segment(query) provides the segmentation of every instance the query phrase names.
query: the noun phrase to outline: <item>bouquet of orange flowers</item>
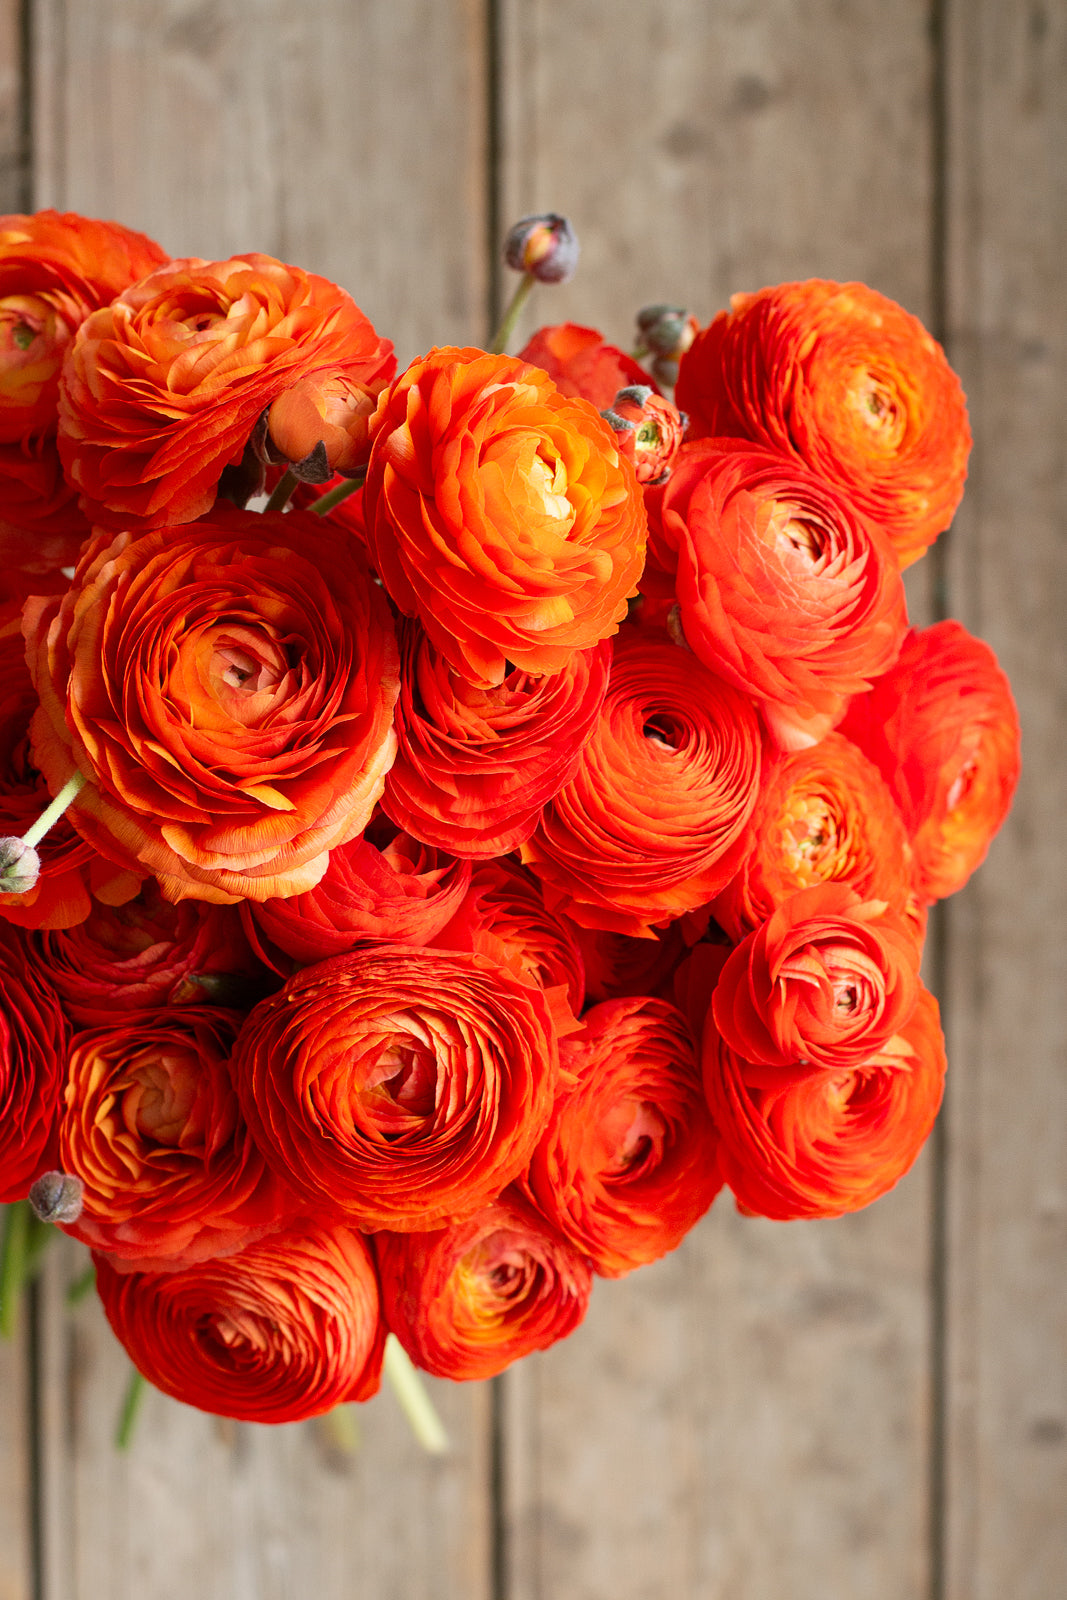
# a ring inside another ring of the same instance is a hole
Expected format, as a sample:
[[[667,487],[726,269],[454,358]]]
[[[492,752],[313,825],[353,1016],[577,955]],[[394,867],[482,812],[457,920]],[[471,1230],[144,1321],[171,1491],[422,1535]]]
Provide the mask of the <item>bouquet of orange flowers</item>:
[[[989,648],[954,621],[909,631],[901,574],[949,523],[963,489],[970,440],[963,394],[939,347],[912,316],[863,284],[794,283],[739,296],[706,327],[676,307],[646,308],[633,355],[574,325],[542,327],[517,357],[503,353],[515,312],[533,284],[569,276],[577,249],[565,218],[526,218],[508,235],[506,258],[521,274],[512,313],[490,348],[436,348],[398,374],[392,345],[335,284],[264,255],[178,260],[119,225],[49,212],[0,219],[0,834],[0,1199],[9,1203],[0,1294],[6,1318],[50,1223],[90,1245],[106,1316],[143,1376],[184,1402],[240,1419],[291,1421],[376,1392],[387,1346],[441,1377],[483,1378],[578,1326],[596,1276],[617,1277],[672,1250],[726,1185],[743,1211],[773,1218],[838,1216],[877,1199],[910,1167],[936,1118],[946,1066],[937,1005],[918,975],[928,906],[966,882],[1007,812],[1018,770],[1018,725],[1009,687]]]

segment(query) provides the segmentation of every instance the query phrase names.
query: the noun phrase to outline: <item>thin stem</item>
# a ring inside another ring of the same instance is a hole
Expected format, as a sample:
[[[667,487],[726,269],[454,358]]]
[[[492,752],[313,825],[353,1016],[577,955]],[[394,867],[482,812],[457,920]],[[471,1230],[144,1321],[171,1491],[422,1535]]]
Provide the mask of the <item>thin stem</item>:
[[[284,511],[288,504],[297,486],[298,479],[291,469],[286,469],[268,499],[264,508],[265,511]]]
[[[21,1292],[26,1276],[26,1261],[29,1236],[30,1209],[24,1200],[6,1206],[2,1249],[0,1253],[0,1336],[10,1340],[15,1333]]]
[[[449,1450],[448,1437],[421,1378],[403,1347],[394,1334],[388,1334],[385,1348],[384,1374],[387,1378],[417,1440],[429,1454],[443,1454]]]
[[[23,843],[34,848],[62,815],[84,786],[87,781],[84,774],[76,770],[45,810],[22,836]]]
[[[533,274],[526,272],[522,277],[502,317],[499,325],[488,347],[488,353],[499,354],[504,353],[517,321],[536,280]]]
[[[147,1381],[137,1369],[133,1368],[124,1398],[115,1437],[116,1448],[125,1451],[131,1443],[137,1418],[147,1385]]]
[[[343,481],[317,498],[310,508],[314,513],[321,516],[332,510],[335,506],[362,487],[366,477],[365,469],[357,475]]]
[[[354,1404],[342,1403],[324,1414],[319,1419],[320,1425],[333,1447],[344,1455],[355,1455],[360,1447],[360,1428],[356,1418]]]

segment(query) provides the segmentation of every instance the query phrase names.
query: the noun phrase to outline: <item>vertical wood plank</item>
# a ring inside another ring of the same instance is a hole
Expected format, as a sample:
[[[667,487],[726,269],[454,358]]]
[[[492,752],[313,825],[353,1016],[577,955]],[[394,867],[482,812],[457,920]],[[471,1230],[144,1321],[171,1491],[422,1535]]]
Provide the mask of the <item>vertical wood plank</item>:
[[[949,1600],[1055,1600],[1067,1582],[1067,1088],[1063,999],[1067,954],[1067,765],[1064,761],[1067,580],[1067,439],[1062,398],[1067,380],[1067,168],[1067,14],[1038,0],[1010,5],[949,4],[949,323],[952,349],[971,397],[976,429],[974,469],[948,562],[952,612],[992,643],[1013,684],[1022,717],[1024,774],[1012,816],[979,876],[949,908],[952,1085],[949,1185],[950,1219],[947,1592]]]
[[[38,0],[34,33],[37,53],[34,143],[37,205],[55,204],[115,218],[149,233],[174,254],[212,258],[260,250],[324,274],[347,288],[406,360],[434,344],[482,337],[485,299],[485,46],[482,7],[477,0],[402,0],[385,7],[368,0],[320,0],[310,9],[267,0],[62,0]]]
[[[619,1283],[598,1284],[588,1322],[568,1343],[506,1376],[509,1600],[631,1600],[917,1600],[928,1593],[930,1183],[928,1160],[872,1211],[835,1223],[777,1225],[740,1218],[724,1198],[674,1256]],[[926,4],[855,0],[703,6],[672,0],[654,7],[605,9],[589,0],[504,0],[503,216],[550,209],[569,213],[585,249],[573,283],[539,297],[525,325],[575,319],[627,344],[637,306],[674,299],[708,318],[735,291],[796,277],[864,278],[920,315],[930,314],[931,70]]]
[[[175,253],[217,257],[253,249],[278,255],[342,282],[406,359],[432,342],[480,336],[483,323],[486,142],[482,7],[473,0],[402,0],[388,8],[365,0],[329,0],[301,9],[268,0],[39,0],[34,6],[35,200],[142,227]],[[350,1462],[326,1446],[319,1426],[220,1429],[210,1419],[150,1395],[134,1450],[120,1458],[110,1443],[128,1369],[93,1303],[68,1320],[61,1305],[69,1252],[49,1266],[43,1383],[44,1437],[45,1600],[153,1599],[280,1600],[298,1595],[483,1600],[489,1585],[489,1423],[485,1391],[449,1388],[440,1402],[455,1448],[443,1462],[424,1458],[386,1395],[363,1411],[366,1449]]]

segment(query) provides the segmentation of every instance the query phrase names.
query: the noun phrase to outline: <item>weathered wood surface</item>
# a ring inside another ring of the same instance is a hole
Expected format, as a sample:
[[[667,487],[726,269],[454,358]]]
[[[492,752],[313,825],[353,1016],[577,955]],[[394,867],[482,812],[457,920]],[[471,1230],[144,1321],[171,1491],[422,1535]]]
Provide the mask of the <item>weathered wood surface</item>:
[[[948,1122],[949,1188],[946,1546],[948,1600],[1043,1600],[1067,1592],[1067,1088],[1063,1014],[1067,951],[1067,771],[1064,724],[1067,677],[1067,437],[1063,399],[1067,381],[1067,14],[1060,5],[968,3],[950,5],[949,326],[952,348],[972,401],[976,467],[949,550],[949,590],[958,616],[991,641],[1013,682],[1023,722],[1024,777],[1012,816],[986,867],[949,908],[949,1045],[954,1074]]]
[[[919,569],[920,609],[940,569],[948,609],[991,640],[1014,680],[1025,722],[1027,774],[1015,815],[976,883],[950,909],[944,943],[953,1082],[942,1147],[872,1211],[840,1223],[780,1226],[739,1218],[724,1201],[673,1257],[620,1283],[598,1285],[588,1322],[569,1343],[514,1370],[497,1388],[435,1386],[457,1447],[446,1463],[423,1460],[384,1395],[361,1413],[363,1451],[342,1459],[319,1427],[227,1429],[151,1395],[132,1454],[118,1458],[109,1444],[128,1369],[93,1304],[62,1312],[74,1252],[57,1252],[42,1292],[39,1441],[42,1572],[33,1581],[30,1384],[24,1346],[0,1351],[0,1600],[292,1596],[520,1600],[1060,1600],[1067,1587],[1067,1336],[1063,982],[1065,963],[1064,771],[1057,717],[1064,703],[1064,174],[1067,17],[1050,2],[818,0],[663,0],[653,8],[575,0],[321,0],[302,9],[254,0],[33,0],[33,201],[117,218],[190,255],[262,248],[343,282],[407,357],[437,342],[481,339],[495,274],[488,225],[542,207],[569,211],[585,246],[580,274],[526,319],[592,322],[625,343],[636,306],[675,298],[707,317],[734,291],[794,276],[862,277],[946,329],[971,398],[977,445],[968,496],[948,553]],[[20,172],[17,5],[0,6],[0,180]]]

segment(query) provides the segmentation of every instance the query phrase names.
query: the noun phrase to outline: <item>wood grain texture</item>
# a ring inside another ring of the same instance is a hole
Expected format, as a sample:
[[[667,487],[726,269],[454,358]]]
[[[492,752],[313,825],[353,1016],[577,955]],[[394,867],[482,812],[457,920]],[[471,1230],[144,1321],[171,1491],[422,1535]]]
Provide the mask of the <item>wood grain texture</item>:
[[[404,0],[385,7],[368,0],[321,0],[303,9],[272,0],[40,0],[37,6],[34,146],[37,205],[55,204],[117,219],[147,232],[174,254],[218,258],[255,249],[289,260],[343,284],[406,360],[433,344],[482,338],[485,313],[485,49],[482,6],[474,0]]]
[[[406,357],[432,341],[481,335],[484,320],[485,108],[481,6],[464,1],[408,0],[390,7],[330,0],[302,10],[271,0],[101,0],[91,5],[39,0],[34,23],[36,202],[118,219],[153,234],[168,250],[213,258],[251,249],[272,253],[340,280]],[[341,1464],[316,1429],[232,1429],[224,1439],[210,1420],[153,1397],[130,1458],[116,1458],[110,1443],[127,1367],[93,1305],[66,1331],[54,1268],[50,1284],[45,1447],[46,1600],[204,1595],[209,1600],[264,1600],[309,1594],[333,1600],[359,1591],[379,1597],[480,1600],[489,1584],[487,1395],[474,1389],[450,1391],[442,1404],[456,1449],[444,1463],[424,1459],[386,1397],[367,1409],[365,1453]]]
[[[511,1600],[782,1600],[917,1600],[928,1593],[930,1197],[927,1162],[872,1211],[840,1222],[782,1226],[741,1219],[724,1198],[675,1256],[620,1283],[597,1285],[589,1319],[568,1344],[506,1376],[508,1557]],[[543,291],[525,322],[589,322],[624,344],[637,306],[674,299],[708,318],[733,292],[796,277],[864,278],[923,316],[930,300],[930,57],[925,4],[667,4],[645,9],[518,0],[503,7],[503,217],[549,208],[569,213],[585,249],[577,277],[560,291]]]
[[[11,1342],[0,1341],[0,1600],[30,1600],[33,1593],[33,1545],[31,1515],[31,1500],[29,1334],[24,1306],[19,1331]]]
[[[950,1600],[1058,1600],[1067,1585],[1067,1086],[1063,995],[1067,956],[1067,773],[1064,726],[1067,673],[1067,436],[1062,399],[1067,379],[1067,167],[1067,17],[1061,5],[950,4],[949,316],[951,348],[969,394],[976,435],[971,479],[948,561],[952,612],[992,643],[1011,678],[1023,725],[1024,774],[1014,811],[979,875],[950,907],[951,1089],[947,1595]]]

